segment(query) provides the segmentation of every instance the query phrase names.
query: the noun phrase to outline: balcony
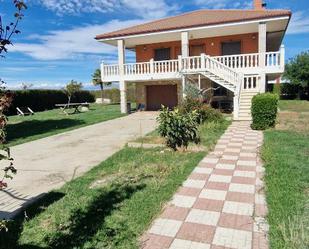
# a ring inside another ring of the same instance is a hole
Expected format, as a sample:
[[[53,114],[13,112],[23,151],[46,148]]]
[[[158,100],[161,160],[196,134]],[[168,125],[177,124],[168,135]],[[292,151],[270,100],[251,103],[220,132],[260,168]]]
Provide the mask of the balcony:
[[[187,57],[180,57],[176,60],[158,61],[150,60],[149,62],[133,63],[124,64],[122,71],[118,64],[110,65],[101,64],[102,80],[104,82],[110,82],[123,80],[126,81],[135,81],[133,82],[152,80],[158,80],[181,79],[184,74],[196,74],[210,72],[215,75],[218,75],[225,80],[233,84],[237,83],[237,75],[240,73],[246,75],[246,74],[250,75],[263,73],[270,74],[280,74],[284,72],[285,61],[284,54],[284,48],[283,46],[280,51],[274,52],[243,54],[224,56],[219,56],[213,57],[203,54],[199,56]]]

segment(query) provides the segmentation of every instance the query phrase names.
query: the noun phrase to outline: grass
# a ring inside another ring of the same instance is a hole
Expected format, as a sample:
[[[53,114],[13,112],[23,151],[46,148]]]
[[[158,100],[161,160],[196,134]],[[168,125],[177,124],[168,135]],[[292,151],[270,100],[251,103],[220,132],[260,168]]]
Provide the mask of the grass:
[[[200,160],[204,157],[206,152],[175,152],[163,149],[143,149],[126,147],[84,175],[68,183],[58,190],[50,193],[27,210],[28,219],[20,217],[10,224],[8,233],[0,233],[0,248],[20,248],[35,249],[92,248],[135,249],[139,248],[139,238],[148,227],[152,221],[160,212],[165,202],[169,200],[177,189],[190,173]],[[218,125],[205,125],[202,130],[204,139],[208,140],[207,144],[210,149],[227,127],[228,123]]]
[[[123,116],[120,112],[119,105],[104,105],[92,104],[89,111],[77,114],[67,115],[62,114],[59,109],[49,110],[50,111],[39,112],[32,116],[10,116],[7,128],[7,141],[9,146],[17,145],[45,137],[57,134],[89,125]]]
[[[213,138],[215,138],[220,134],[221,134],[222,129],[225,129],[230,123],[230,121],[224,119],[222,122],[207,122],[201,125],[199,128],[200,131],[201,145],[206,147],[212,149],[211,145],[212,145]],[[141,143],[158,144],[163,144],[165,140],[161,137],[160,136],[157,130],[154,130],[146,135],[145,137],[141,137],[135,140],[135,142]]]
[[[280,100],[279,105],[280,112],[281,111],[298,112],[309,112],[309,101],[303,100]]]
[[[265,138],[262,152],[262,156],[265,162],[266,170],[265,180],[267,188],[266,193],[269,210],[268,219],[270,226],[270,243],[272,249],[309,249],[309,148],[309,128],[308,130],[309,114],[303,111],[309,111],[306,107],[309,104],[302,101],[280,101],[281,109],[290,114],[279,113],[279,122],[276,128],[265,131]]]

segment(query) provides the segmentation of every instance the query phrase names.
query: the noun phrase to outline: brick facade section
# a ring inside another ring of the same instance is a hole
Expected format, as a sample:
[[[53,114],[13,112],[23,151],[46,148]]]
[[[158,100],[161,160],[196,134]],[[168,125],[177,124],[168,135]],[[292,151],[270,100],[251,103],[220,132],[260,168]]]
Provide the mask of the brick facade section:
[[[241,41],[241,53],[245,54],[246,53],[258,53],[258,33],[248,33],[250,34],[245,34],[228,36],[214,37],[199,39],[194,39],[190,40],[190,46],[195,45],[204,45],[205,51],[204,51],[207,55],[214,56],[221,56],[222,54],[221,44],[224,42],[234,42]],[[154,56],[154,50],[160,48],[171,48],[171,59],[176,59],[181,53],[181,40],[176,41],[157,43],[136,46],[136,62],[143,62],[151,60]]]

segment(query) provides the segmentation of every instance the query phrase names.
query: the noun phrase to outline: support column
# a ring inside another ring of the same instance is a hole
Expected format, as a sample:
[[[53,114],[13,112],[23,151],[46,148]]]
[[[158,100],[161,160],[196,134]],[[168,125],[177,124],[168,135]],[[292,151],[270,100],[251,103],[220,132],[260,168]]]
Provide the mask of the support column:
[[[266,75],[263,71],[263,73],[260,73],[259,84],[260,89],[260,93],[265,93],[266,91]]]
[[[267,25],[265,22],[261,22],[260,24],[259,22],[259,29],[258,27],[259,33],[258,47],[259,49],[259,67],[261,68],[260,79],[260,92],[263,93],[265,92],[266,86],[266,76],[265,72],[266,54],[266,49],[267,43],[266,45],[267,35]]]
[[[186,85],[186,80],[185,76],[182,76],[182,96],[184,100],[186,97],[185,91]]]
[[[283,72],[284,72],[285,68],[285,48],[283,44],[282,44],[280,48],[280,66]]]
[[[234,93],[233,102],[233,118],[234,120],[238,120],[239,116],[239,97],[237,93]]]
[[[120,105],[121,113],[127,113],[127,93],[126,84],[124,80],[124,73],[125,55],[125,47],[124,40],[119,40],[117,41],[118,47],[118,59],[119,71],[120,79],[119,83],[120,93]]]
[[[189,32],[182,32],[181,35],[181,46],[182,56],[184,57],[188,57],[189,55]]]

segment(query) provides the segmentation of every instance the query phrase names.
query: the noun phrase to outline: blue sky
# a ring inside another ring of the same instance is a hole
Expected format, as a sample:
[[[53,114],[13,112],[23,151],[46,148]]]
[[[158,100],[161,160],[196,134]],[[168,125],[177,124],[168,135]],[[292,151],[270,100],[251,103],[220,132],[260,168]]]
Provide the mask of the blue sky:
[[[23,83],[31,84],[37,88],[60,88],[72,79],[83,82],[86,87],[91,86],[91,73],[99,66],[101,59],[108,63],[116,62],[116,48],[96,42],[93,38],[96,34],[110,31],[154,19],[203,8],[251,8],[252,0],[188,0],[184,1],[170,0],[38,0],[26,0],[28,8],[19,28],[23,33],[13,38],[14,46],[10,47],[5,59],[0,59],[0,77],[7,82],[9,88],[17,88]],[[290,58],[301,51],[309,50],[309,0],[266,0],[269,9],[292,9],[293,17],[287,34],[284,41],[286,48],[286,57]],[[11,0],[0,0],[0,13],[5,23],[12,20],[13,10],[11,6]],[[134,53],[128,53],[128,60],[134,60]]]

